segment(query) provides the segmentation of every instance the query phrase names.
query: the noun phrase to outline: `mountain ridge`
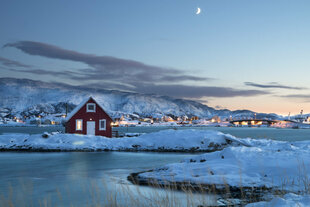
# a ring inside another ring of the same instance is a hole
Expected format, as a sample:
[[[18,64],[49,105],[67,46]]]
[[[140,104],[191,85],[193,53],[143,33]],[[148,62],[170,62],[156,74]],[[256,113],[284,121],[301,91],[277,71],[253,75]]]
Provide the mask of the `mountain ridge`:
[[[0,102],[0,108],[7,108],[14,114],[19,114],[23,115],[32,110],[39,107],[38,112],[51,113],[61,113],[65,111],[64,103],[68,103],[70,110],[80,103],[85,97],[93,96],[105,109],[109,113],[115,117],[124,114],[136,114],[142,117],[166,115],[183,116],[196,116],[204,118],[210,118],[216,115],[222,117],[231,117],[254,116],[255,112],[248,110],[241,110],[231,111],[227,109],[222,109],[218,110],[193,100],[188,100],[153,94],[144,94],[114,90],[110,90],[80,86],[75,86],[63,83],[50,83],[36,80],[11,78],[0,78],[0,94],[2,98]],[[269,114],[257,113],[257,118],[273,118],[278,116],[275,114]]]

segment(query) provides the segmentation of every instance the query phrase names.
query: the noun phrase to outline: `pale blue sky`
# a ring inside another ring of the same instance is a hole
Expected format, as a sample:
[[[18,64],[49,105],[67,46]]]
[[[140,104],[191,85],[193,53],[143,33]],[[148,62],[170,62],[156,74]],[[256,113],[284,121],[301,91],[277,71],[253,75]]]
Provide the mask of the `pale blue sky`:
[[[65,1],[29,0],[25,1],[1,0],[0,15],[0,45],[22,41],[30,41],[42,43],[85,54],[92,54],[96,56],[110,56],[121,59],[133,60],[149,65],[167,69],[177,69],[184,75],[213,78],[213,80],[185,80],[181,82],[172,82],[164,84],[179,84],[195,86],[220,87],[230,88],[234,90],[260,90],[266,93],[236,95],[220,96],[205,94],[189,97],[185,93],[183,97],[205,101],[212,106],[218,105],[232,109],[242,108],[246,107],[258,111],[285,113],[289,111],[299,111],[299,107],[303,107],[305,111],[310,110],[309,105],[305,101],[310,101],[309,89],[288,89],[281,86],[308,88],[310,63],[309,59],[310,49],[310,1],[304,0],[168,0],[131,0],[91,1],[69,0]],[[66,70],[74,71],[86,68],[97,67],[92,64],[65,58],[53,58],[45,55],[35,56],[13,46],[0,49],[0,57],[26,64],[36,69],[58,72]],[[48,81],[58,81],[73,84],[94,84],[99,80],[77,80],[63,76],[46,75],[13,71],[14,66],[7,67],[0,64],[0,77],[23,77]],[[276,112],[277,106],[261,106],[266,99],[286,107]],[[151,90],[151,85],[147,85],[148,90],[136,92],[151,92],[166,91],[162,88]],[[260,87],[249,84],[245,85],[244,81],[265,85]],[[195,15],[196,7],[201,7],[201,14]],[[294,98],[285,98],[278,96],[294,95]],[[271,82],[277,82],[272,84],[281,87],[268,87]],[[167,90],[163,95],[170,95],[171,89]],[[153,80],[152,84],[163,84],[159,82]]]

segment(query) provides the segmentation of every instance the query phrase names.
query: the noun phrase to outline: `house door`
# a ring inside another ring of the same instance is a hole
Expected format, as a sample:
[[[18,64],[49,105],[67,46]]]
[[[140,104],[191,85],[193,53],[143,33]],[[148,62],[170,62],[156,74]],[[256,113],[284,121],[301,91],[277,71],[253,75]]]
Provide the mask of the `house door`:
[[[95,135],[95,121],[87,121],[87,135]]]

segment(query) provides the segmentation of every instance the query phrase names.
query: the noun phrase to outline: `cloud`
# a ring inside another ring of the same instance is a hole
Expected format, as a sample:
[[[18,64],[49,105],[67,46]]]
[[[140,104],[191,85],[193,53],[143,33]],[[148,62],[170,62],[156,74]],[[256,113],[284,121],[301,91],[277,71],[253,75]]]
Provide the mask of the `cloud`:
[[[200,86],[193,86],[177,84],[178,85],[171,85],[165,84],[165,85],[137,83],[133,83],[134,87],[134,91],[139,93],[154,94],[158,94],[170,96],[180,98],[189,98],[196,99],[206,97],[227,97],[248,96],[252,96],[269,94],[270,93],[258,90],[240,90],[227,87]],[[92,84],[91,86],[95,88],[100,88],[103,86],[100,84]],[[132,90],[132,88],[128,87],[124,87],[123,90]]]
[[[182,71],[170,68],[148,65],[138,61],[124,59],[108,56],[96,56],[98,55],[80,53],[75,51],[65,49],[44,43],[29,41],[21,41],[19,42],[6,44],[4,47],[13,47],[19,49],[27,54],[63,60],[67,60],[79,62],[87,64],[89,68],[85,70],[80,70],[84,74],[76,77],[74,75],[72,78],[83,80],[106,80],[113,79],[119,81],[126,81],[127,78],[134,81],[151,82],[162,82],[171,80],[176,81],[183,81],[187,80],[194,81],[207,81],[211,78],[203,77],[199,77],[188,75],[184,75]]]
[[[291,94],[287,95],[284,95],[279,97],[291,99],[300,100],[304,102],[309,102],[310,100],[310,94]]]
[[[203,97],[225,97],[248,96],[262,95],[269,93],[258,90],[240,90],[227,87],[205,86],[189,85],[181,84],[185,81],[198,82],[206,82],[212,80],[211,78],[192,75],[189,75],[182,71],[172,68],[155,66],[142,63],[142,62],[108,56],[99,56],[91,54],[87,54],[65,49],[48,44],[30,41],[21,41],[13,43],[8,43],[3,47],[14,47],[28,54],[62,60],[68,60],[83,63],[89,66],[82,69],[57,71],[30,68],[26,69],[11,69],[17,72],[29,73],[39,75],[49,75],[60,76],[69,80],[78,81],[81,86],[86,86],[99,88],[125,90],[133,92],[166,95],[181,98],[190,98],[195,99]]]
[[[260,84],[252,82],[244,82],[245,85],[250,86],[256,87],[259,88],[273,88],[286,89],[299,90],[303,90],[307,88],[299,87],[294,87],[290,86],[282,85],[276,82],[272,82],[269,84]]]
[[[8,70],[16,72],[28,73],[38,75],[50,75],[57,76],[68,77],[72,77],[79,74],[74,71],[65,70],[63,71],[54,71],[48,70],[50,71],[39,69],[29,69],[25,70],[25,69],[6,68]]]
[[[29,68],[32,66],[24,64],[23,64],[19,62],[11,60],[6,58],[0,57],[0,63],[5,66],[10,67],[20,67]]]

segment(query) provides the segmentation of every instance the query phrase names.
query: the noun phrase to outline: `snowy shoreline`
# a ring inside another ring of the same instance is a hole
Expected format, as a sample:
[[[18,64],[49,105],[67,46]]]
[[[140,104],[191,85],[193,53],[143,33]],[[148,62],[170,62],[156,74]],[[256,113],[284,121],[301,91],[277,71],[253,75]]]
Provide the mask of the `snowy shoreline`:
[[[40,151],[44,152],[61,151],[123,151],[140,151],[163,152],[212,152],[224,149],[225,147],[232,146],[247,145],[247,144],[236,138],[228,134],[226,134],[216,131],[205,131],[189,129],[190,130],[174,130],[170,129],[152,133],[144,134],[138,137],[109,138],[98,136],[69,134],[53,133],[44,138],[38,134],[31,135],[27,134],[6,134],[0,135],[0,151]]]
[[[229,146],[220,151],[195,155],[178,163],[174,163],[142,172],[132,173],[127,179],[135,184],[166,187],[170,188],[185,189],[189,188],[194,191],[200,191],[223,195],[223,197],[237,198],[242,200],[244,204],[255,201],[259,201],[270,200],[274,195],[278,194],[283,195],[289,193],[293,193],[303,195],[310,195],[310,141],[288,142],[263,139],[253,139],[247,138],[241,140],[243,144],[238,146]]]
[[[310,141],[296,141],[292,142],[263,139],[239,138],[213,130],[198,130],[194,129],[178,130],[169,129],[142,135],[138,137],[108,138],[96,136],[54,133],[47,133],[43,136],[39,134],[6,134],[0,135],[0,151],[52,152],[70,152],[75,151],[82,152],[105,151],[126,151],[137,152],[141,151],[158,152],[171,152],[200,153],[177,163],[170,164],[157,168],[131,174],[127,179],[135,184],[165,187],[179,189],[191,189],[195,191],[202,190],[232,198],[238,198],[243,205],[253,202],[263,201],[257,205],[270,205],[265,202],[271,199],[270,203],[308,202],[309,198],[310,184]],[[275,192],[288,195],[281,198],[274,198]]]

